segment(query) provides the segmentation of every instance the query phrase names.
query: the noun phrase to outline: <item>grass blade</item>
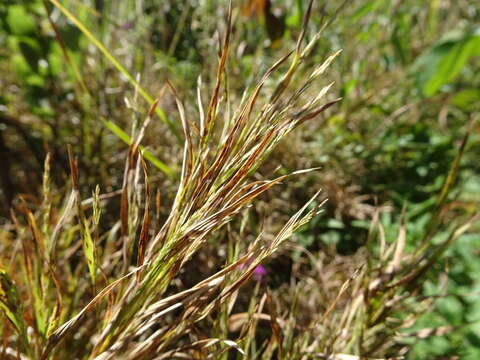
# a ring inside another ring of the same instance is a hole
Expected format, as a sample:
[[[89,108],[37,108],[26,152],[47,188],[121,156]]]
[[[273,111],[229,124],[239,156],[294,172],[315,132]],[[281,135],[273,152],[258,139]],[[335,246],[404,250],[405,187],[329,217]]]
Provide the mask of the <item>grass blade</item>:
[[[23,317],[23,309],[21,300],[17,289],[5,270],[0,268],[0,309],[2,310],[17,332],[19,336],[19,341],[23,350],[29,354],[29,357],[33,359],[33,353],[28,340],[27,329]]]
[[[142,152],[145,159],[146,159],[170,178],[173,179],[177,177],[174,172],[171,168],[156,157],[148,150],[141,146],[140,147]],[[126,133],[119,127],[110,120],[103,119],[103,122],[106,128],[108,129],[128,145],[132,145],[132,140],[130,136]]]
[[[131,85],[138,89],[138,91],[141,95],[150,105],[154,103],[154,99],[134,78],[93,34],[86,28],[78,18],[56,0],[48,0],[57,8],[71,21],[76,25],[79,29],[102,53],[113,65],[115,68],[125,76]],[[163,122],[168,125],[169,128],[179,141],[181,141],[179,134],[172,122],[168,118],[163,110],[157,107],[156,112]]]

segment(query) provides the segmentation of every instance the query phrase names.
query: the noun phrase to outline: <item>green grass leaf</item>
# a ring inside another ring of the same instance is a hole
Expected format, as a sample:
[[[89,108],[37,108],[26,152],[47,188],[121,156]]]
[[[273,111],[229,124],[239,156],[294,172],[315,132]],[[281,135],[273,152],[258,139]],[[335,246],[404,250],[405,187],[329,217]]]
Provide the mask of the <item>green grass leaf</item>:
[[[26,325],[23,318],[23,308],[19,293],[16,287],[4,269],[0,269],[0,308],[5,314],[19,335],[19,340],[24,351],[26,351],[29,355],[33,355],[29,344]]]
[[[143,98],[151,105],[154,103],[154,99],[134,78],[112,54],[93,34],[88,28],[84,26],[80,20],[67,9],[60,4],[57,0],[48,0],[57,8],[71,21],[77,26],[80,30],[101,52],[113,65],[115,68],[125,76],[130,84],[135,87]],[[164,111],[157,106],[155,111],[161,119],[170,129],[179,141],[180,140],[180,136],[177,130],[171,121],[169,120]]]
[[[168,166],[156,157],[149,151],[144,148],[145,147],[140,146],[140,148],[143,152],[143,156],[149,161],[156,167],[172,179],[176,177],[174,171]],[[110,120],[103,119],[103,122],[106,128],[108,129],[124,142],[129,145],[132,143],[131,137],[126,133],[119,127]]]

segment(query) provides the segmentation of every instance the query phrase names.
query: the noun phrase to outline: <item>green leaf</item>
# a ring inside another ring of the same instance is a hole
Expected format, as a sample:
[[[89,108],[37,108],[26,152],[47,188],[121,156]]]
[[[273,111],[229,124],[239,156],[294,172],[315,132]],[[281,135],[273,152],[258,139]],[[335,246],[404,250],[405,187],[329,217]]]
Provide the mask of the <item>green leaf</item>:
[[[36,39],[29,37],[22,37],[24,36],[18,38],[18,46],[20,51],[31,68],[33,72],[38,72],[38,62],[41,58],[42,54],[41,46]]]
[[[139,147],[143,152],[143,156],[156,167],[164,173],[171,178],[175,178],[175,175],[171,168],[164,163],[152,154],[152,153],[141,146]],[[127,144],[129,145],[131,144],[131,140],[130,136],[126,133],[119,127],[111,121],[103,119],[103,122],[106,127],[119,138]]]
[[[471,56],[475,55],[478,50],[476,49],[480,44],[480,35],[476,33],[468,33],[461,36],[455,35],[455,37],[449,36],[449,38],[440,42],[422,54],[414,64],[412,69],[417,81],[417,85],[422,93],[427,97],[432,96],[444,85],[453,81],[459,74],[464,67]]]
[[[33,16],[30,15],[26,10],[24,6],[20,5],[13,5],[8,7],[6,21],[11,32],[15,35],[25,35],[34,34],[36,31],[36,22]]]
[[[25,351],[30,355],[32,355],[32,353],[28,339],[26,326],[23,319],[23,308],[19,293],[16,287],[4,269],[0,268],[0,308],[4,313],[13,326],[16,332],[18,333],[20,342],[23,349]]]
[[[17,331],[24,327],[23,320],[21,316],[22,311],[21,307],[21,303],[18,292],[16,288],[8,275],[4,269],[0,269],[0,307],[14,326]]]
[[[458,92],[452,97],[451,102],[456,106],[464,110],[472,110],[474,106],[480,104],[480,89],[474,88],[468,88]]]

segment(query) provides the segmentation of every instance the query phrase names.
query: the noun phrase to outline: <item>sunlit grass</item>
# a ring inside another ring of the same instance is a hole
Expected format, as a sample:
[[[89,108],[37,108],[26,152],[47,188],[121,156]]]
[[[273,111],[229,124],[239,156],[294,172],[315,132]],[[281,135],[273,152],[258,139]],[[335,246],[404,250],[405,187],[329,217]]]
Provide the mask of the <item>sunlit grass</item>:
[[[95,166],[70,146],[64,151],[69,177],[67,190],[55,185],[51,154],[45,159],[40,200],[24,194],[15,201],[10,220],[1,231],[0,294],[0,358],[59,359],[168,359],[172,358],[219,359],[369,359],[402,358],[417,340],[455,330],[430,328],[417,332],[407,330],[444,295],[424,296],[424,282],[437,280],[442,291],[447,287],[444,274],[437,279],[442,258],[457,240],[479,222],[476,208],[454,214],[448,207],[460,206],[450,202],[475,119],[463,139],[438,194],[431,191],[428,204],[420,210],[427,220],[419,231],[412,232],[413,217],[406,209],[392,213],[395,223],[385,221],[383,207],[351,196],[339,173],[330,181],[332,168],[276,169],[276,158],[295,155],[293,163],[317,164],[308,146],[315,120],[326,120],[325,136],[339,131],[350,115],[371,105],[369,101],[384,93],[386,85],[379,81],[354,104],[341,102],[329,75],[338,60],[352,53],[333,50],[319,62],[318,43],[339,10],[319,24],[310,24],[312,3],[306,10],[301,31],[291,50],[275,62],[262,57],[266,72],[252,75],[257,82],[240,94],[231,91],[242,87],[240,76],[230,69],[240,63],[232,22],[236,14],[230,7],[218,54],[212,50],[211,59],[219,60],[215,68],[204,86],[199,78],[195,104],[168,80],[164,88],[177,109],[160,110],[160,106],[80,20],[58,1],[50,0],[85,35],[129,82],[135,94],[125,102],[136,110],[129,135],[104,115],[98,117],[106,128],[128,145],[122,177],[116,168],[107,175],[122,178],[117,188],[94,186],[86,175]],[[322,243],[320,248],[301,246],[302,232],[322,217],[328,203],[319,188],[310,189],[312,176],[335,188],[333,203],[353,211],[367,225],[365,242],[352,254],[344,255]],[[170,120],[179,117],[183,135],[178,157],[162,162],[142,144],[155,129],[155,113],[172,127]],[[167,194],[166,206],[160,199],[170,188],[159,186],[149,162],[174,182],[175,194]],[[264,207],[263,196],[279,197],[266,208],[266,216],[256,223],[254,209]],[[292,190],[284,191],[285,183],[298,183],[306,197],[301,204]],[[268,266],[277,256],[292,259],[292,266]],[[363,159],[341,153],[333,161],[355,161],[363,165]],[[151,108],[137,111],[139,93]],[[281,282],[271,280],[285,270],[286,278]],[[347,136],[349,130],[344,130],[331,141]],[[79,83],[84,81],[79,69],[74,69]],[[373,170],[365,169],[354,176],[360,177]],[[109,152],[101,158],[108,164]],[[92,105],[96,95],[89,94]],[[299,133],[306,139],[293,137]]]

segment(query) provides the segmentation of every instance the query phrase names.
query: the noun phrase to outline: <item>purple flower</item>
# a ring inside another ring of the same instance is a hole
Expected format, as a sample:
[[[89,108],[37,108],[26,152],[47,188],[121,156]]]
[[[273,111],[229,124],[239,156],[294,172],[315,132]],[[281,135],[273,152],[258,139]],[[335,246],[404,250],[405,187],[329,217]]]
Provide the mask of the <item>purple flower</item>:
[[[135,24],[135,22],[133,21],[129,21],[120,26],[122,30],[130,30],[134,28]]]
[[[262,265],[257,265],[253,272],[253,277],[255,281],[259,282],[263,282],[263,281],[267,274],[267,272],[266,268]]]
[[[264,266],[260,264],[261,265],[257,265],[253,271],[253,279],[258,282],[263,282],[267,274],[267,270]],[[251,258],[244,263],[240,264],[239,268],[243,270],[244,270],[250,266],[254,259],[252,258]]]

